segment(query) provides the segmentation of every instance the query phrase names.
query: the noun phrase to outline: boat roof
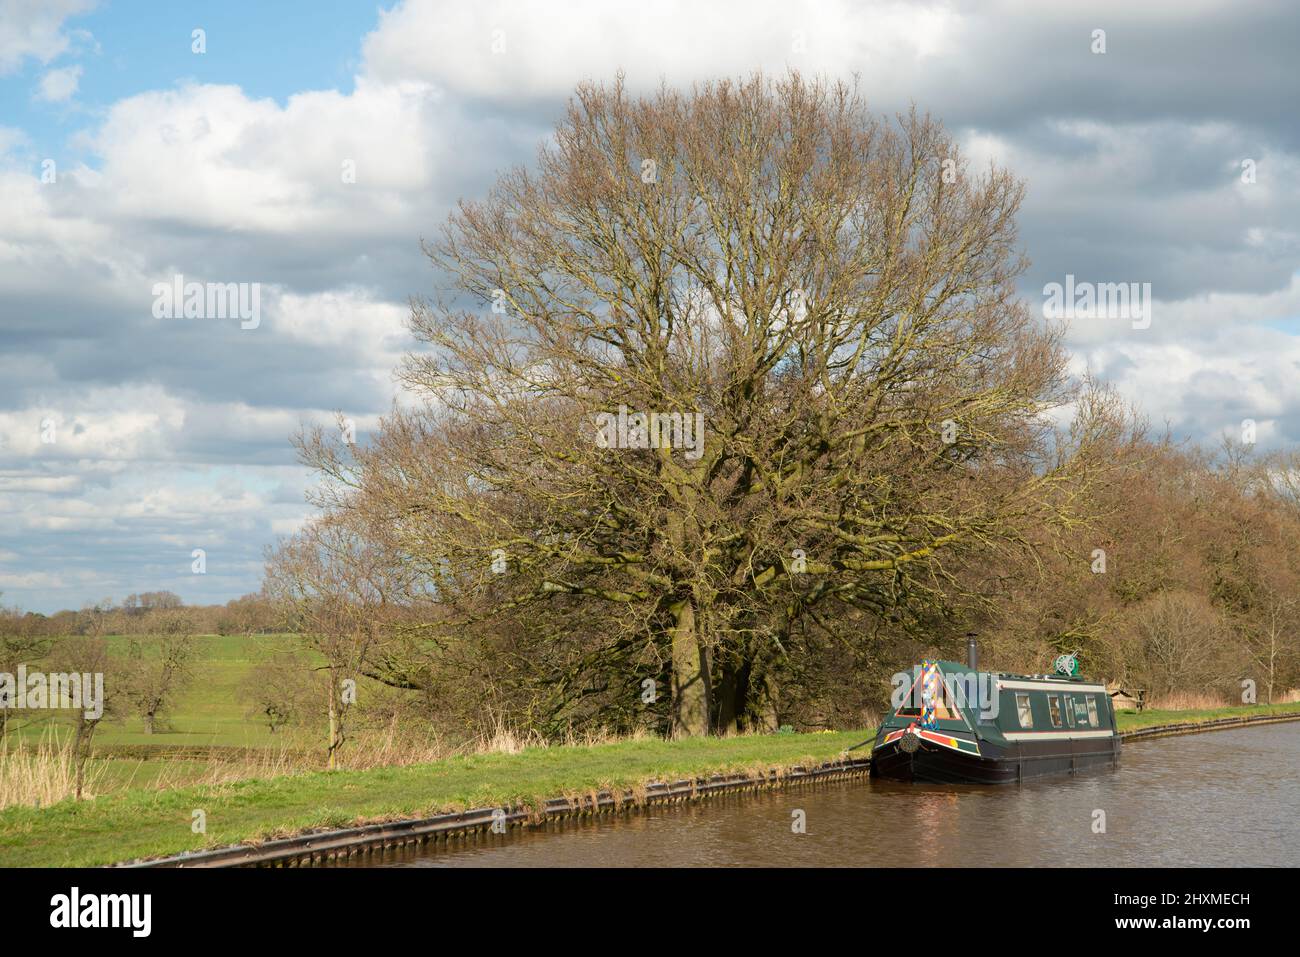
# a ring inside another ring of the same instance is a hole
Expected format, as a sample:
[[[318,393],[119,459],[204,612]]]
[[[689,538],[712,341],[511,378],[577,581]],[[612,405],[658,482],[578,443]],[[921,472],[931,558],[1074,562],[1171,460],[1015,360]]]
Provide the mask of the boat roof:
[[[978,673],[991,674],[998,678],[1018,681],[1065,682],[1071,682],[1083,684],[1100,684],[1101,682],[1086,678],[1081,675],[1049,674],[1041,674],[1027,675],[1016,673],[1000,671],[988,671],[981,669],[973,669]],[[968,673],[973,670],[967,664],[948,660],[938,660],[933,663],[938,665],[941,671],[948,672],[964,672]]]

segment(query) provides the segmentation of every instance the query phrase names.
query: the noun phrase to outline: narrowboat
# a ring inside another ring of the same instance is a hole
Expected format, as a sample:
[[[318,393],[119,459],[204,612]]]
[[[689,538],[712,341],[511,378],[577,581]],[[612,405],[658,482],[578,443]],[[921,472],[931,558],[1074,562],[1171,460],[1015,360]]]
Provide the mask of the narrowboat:
[[[1063,654],[1056,662],[1056,675],[1022,675],[978,671],[975,647],[971,641],[966,666],[951,661],[925,661],[897,681],[894,702],[902,701],[882,723],[873,742],[870,773],[881,778],[942,783],[1012,783],[1039,775],[1068,772],[1118,762],[1121,746],[1111,701],[1104,685],[1079,678],[1076,657]]]

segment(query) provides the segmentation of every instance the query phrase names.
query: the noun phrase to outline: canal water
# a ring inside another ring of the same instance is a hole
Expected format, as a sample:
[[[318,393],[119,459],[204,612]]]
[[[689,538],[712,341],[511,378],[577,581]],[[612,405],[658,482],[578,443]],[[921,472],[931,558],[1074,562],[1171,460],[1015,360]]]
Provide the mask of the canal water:
[[[912,785],[871,781],[830,783],[757,794],[719,796],[705,801],[474,838],[446,848],[405,849],[364,858],[358,864],[407,867],[654,866],[1123,866],[1293,866],[1300,861],[1300,726],[1297,722],[1127,743],[1120,766],[1015,785],[993,787]],[[795,832],[800,811],[806,830]]]

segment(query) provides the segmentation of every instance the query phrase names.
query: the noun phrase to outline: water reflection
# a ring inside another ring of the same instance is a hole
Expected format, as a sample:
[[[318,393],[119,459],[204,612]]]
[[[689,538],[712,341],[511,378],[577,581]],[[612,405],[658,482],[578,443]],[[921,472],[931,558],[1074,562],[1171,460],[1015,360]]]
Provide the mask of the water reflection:
[[[1125,748],[1122,766],[1004,787],[952,787],[884,782],[815,785],[781,792],[721,797],[695,805],[649,809],[618,817],[551,825],[535,831],[483,836],[449,849],[404,850],[358,863],[394,866],[987,866],[1294,866],[1300,859],[1300,722],[1133,743]],[[792,832],[792,811],[806,812],[806,834]],[[1105,811],[1106,833],[1093,833],[1094,811]]]

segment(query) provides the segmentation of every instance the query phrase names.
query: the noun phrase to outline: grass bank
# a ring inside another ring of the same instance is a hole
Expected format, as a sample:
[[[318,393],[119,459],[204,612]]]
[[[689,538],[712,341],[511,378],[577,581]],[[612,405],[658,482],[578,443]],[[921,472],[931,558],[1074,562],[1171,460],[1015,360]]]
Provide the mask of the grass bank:
[[[44,808],[10,807],[0,812],[0,866],[87,866],[278,837],[320,827],[341,827],[384,820],[428,816],[444,811],[508,805],[611,787],[629,788],[654,780],[790,766],[834,759],[847,747],[863,740],[869,732],[859,731],[668,741],[649,739],[579,747],[530,748],[516,754],[493,754],[459,757],[428,764],[363,771],[317,772],[155,792],[130,790],[79,803],[69,800]],[[199,809],[206,814],[207,835],[191,833],[192,813]]]
[[[1227,718],[1246,717],[1257,715],[1275,715],[1300,714],[1300,703],[1245,706],[1228,706],[1189,710],[1145,709],[1141,712],[1122,710],[1117,713],[1117,725],[1121,733],[1157,726],[1182,723],[1199,724]]]

